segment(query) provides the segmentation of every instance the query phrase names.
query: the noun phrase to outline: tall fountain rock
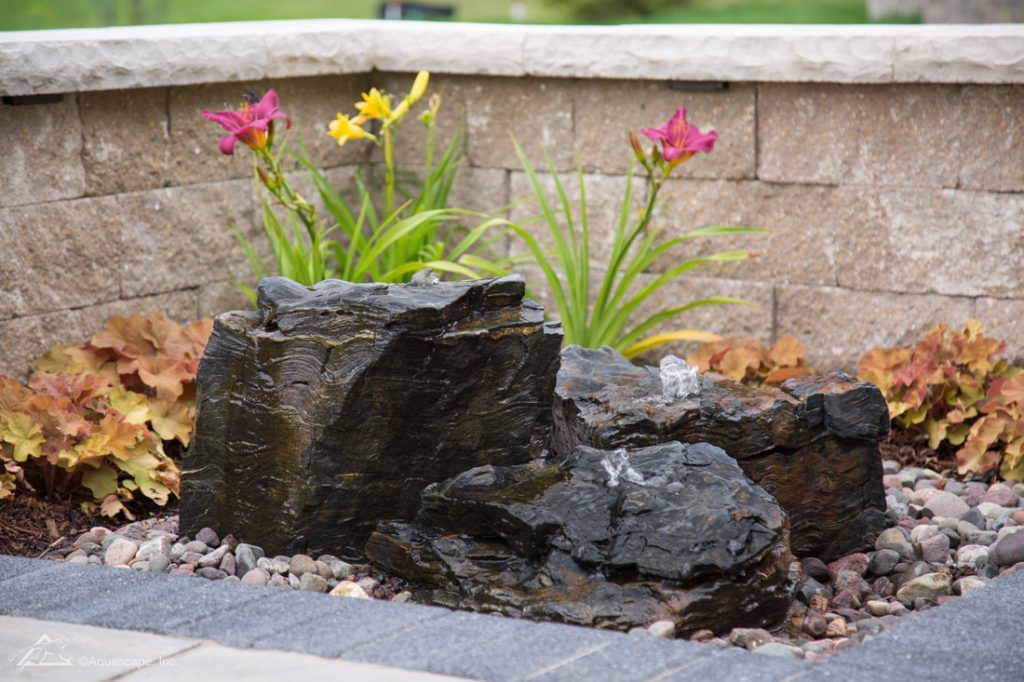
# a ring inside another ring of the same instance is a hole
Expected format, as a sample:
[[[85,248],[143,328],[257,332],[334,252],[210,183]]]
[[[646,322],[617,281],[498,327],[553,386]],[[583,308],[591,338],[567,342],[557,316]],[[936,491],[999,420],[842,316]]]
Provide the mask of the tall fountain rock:
[[[885,503],[879,442],[887,436],[890,425],[885,399],[874,385],[838,373],[787,381],[778,388],[767,386],[754,388],[712,374],[702,375],[696,394],[666,396],[659,369],[634,365],[612,349],[589,350],[572,345],[563,351],[555,397],[554,451],[565,452],[580,444],[603,448],[637,447],[674,440],[689,443],[707,442],[721,448],[737,460],[747,475],[774,496],[790,516],[791,544],[794,554],[829,560],[871,544],[884,527]]]
[[[418,600],[452,607],[623,630],[671,619],[682,636],[706,628],[720,633],[736,626],[771,627],[783,621],[790,603],[788,576],[790,557],[785,514],[772,497],[749,480],[730,456],[712,445],[672,443],[634,450],[606,451],[582,446],[564,455],[512,467],[482,466],[426,488],[416,523],[383,523],[367,544],[367,557],[385,570],[425,586],[417,591]]]
[[[412,518],[419,506],[419,493],[426,485],[478,465],[516,465],[541,455],[550,436],[552,394],[559,361],[560,329],[544,324],[542,308],[524,297],[524,283],[518,276],[473,282],[418,283],[405,285],[359,284],[330,280],[308,288],[275,276],[259,284],[258,311],[226,313],[218,316],[197,376],[198,410],[182,483],[181,525],[187,535],[207,525],[232,532],[275,553],[360,550],[379,519]]]

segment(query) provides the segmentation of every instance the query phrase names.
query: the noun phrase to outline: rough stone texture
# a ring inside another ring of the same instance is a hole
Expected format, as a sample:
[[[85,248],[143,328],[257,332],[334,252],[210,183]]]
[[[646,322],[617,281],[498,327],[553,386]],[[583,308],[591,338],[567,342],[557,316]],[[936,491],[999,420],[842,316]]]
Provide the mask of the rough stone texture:
[[[518,140],[528,158],[535,164],[540,164],[546,152],[559,170],[575,168],[574,151],[571,144],[565,144],[573,129],[573,111],[571,95],[565,81],[554,79],[521,79],[479,78],[469,87],[465,88],[466,126],[468,140],[467,161],[474,166],[516,169],[522,168],[512,145],[511,136]]]
[[[589,350],[572,345],[563,352],[556,390],[553,449],[559,453],[581,444],[604,448],[633,447],[674,440],[690,443],[707,442],[735,457],[747,475],[777,498],[790,517],[792,547],[795,554],[830,560],[870,544],[883,527],[885,507],[881,463],[877,443],[888,435],[888,411],[878,388],[839,374],[806,379],[792,379],[777,387],[752,388],[720,377],[702,376],[699,396],[673,400],[663,398],[661,378],[655,368],[637,367],[611,349]]]
[[[962,137],[948,132],[957,128],[961,118],[961,89],[957,86],[914,85],[870,86],[851,86],[808,84],[760,84],[758,94],[758,178],[771,181],[840,184],[881,184],[903,186],[954,187],[957,183],[959,158],[970,151],[962,146]]]
[[[201,285],[198,291],[198,317],[214,317],[222,313],[237,310],[243,310],[251,308],[252,304],[233,282],[226,281]]]
[[[117,299],[121,293],[117,268],[123,251],[120,237],[121,221],[116,202],[108,197],[0,209],[0,280],[3,290],[0,294],[0,319],[88,305]]]
[[[732,458],[709,444],[670,444],[619,452],[580,447],[561,457],[510,467],[481,466],[424,489],[417,524],[383,523],[367,545],[368,557],[389,572],[430,586],[420,598],[442,605],[622,630],[669,619],[683,635],[705,628],[721,632],[740,625],[771,626],[782,620],[789,605],[787,569],[791,558],[786,541],[785,515],[770,495],[748,481]]]
[[[641,128],[661,126],[679,106],[687,106],[689,121],[703,130],[714,127],[720,135],[713,153],[679,169],[678,174],[683,177],[744,179],[755,178],[755,85],[730,83],[726,89],[714,91],[678,90],[663,82],[611,81],[588,80],[575,83],[570,87],[573,94],[575,139],[585,171],[610,174],[625,174],[634,157],[625,131],[632,130],[646,143],[646,139],[639,132]]]
[[[86,188],[86,177],[81,160],[82,140],[82,128],[78,115],[75,95],[62,96],[59,103],[28,104],[15,106],[0,102],[0,149],[4,150],[3,171],[0,175],[0,207],[44,202],[83,196]]]
[[[962,144],[972,151],[961,159],[960,186],[966,188],[1005,191],[1024,191],[1024,118],[1019,114],[1024,108],[1024,86],[988,86],[968,85],[963,87],[964,122]]]
[[[845,369],[855,372],[857,360],[871,348],[910,344],[939,322],[948,322],[952,328],[962,327],[973,314],[973,302],[967,298],[930,295],[908,295],[855,291],[829,287],[779,286],[777,290],[777,335],[793,335],[807,342],[809,363],[820,370]]]
[[[366,75],[348,76],[327,76],[266,81],[259,85],[263,91],[273,88],[278,92],[282,110],[294,121],[290,136],[291,141],[297,148],[300,140],[304,143],[310,159],[316,167],[321,168],[360,163],[368,159],[372,144],[366,141],[350,142],[340,148],[335,139],[327,135],[328,126],[338,112],[349,114],[354,112],[353,103],[361,100],[360,93],[368,89]]]
[[[426,285],[354,285],[333,279],[308,289],[280,277],[260,282],[260,311],[219,315],[197,376],[199,407],[185,469],[195,472],[183,478],[181,525],[186,534],[204,526],[234,529],[241,539],[260,545],[269,553],[333,552],[360,547],[378,520],[411,517],[417,508],[417,493],[429,483],[483,463],[515,464],[539,455],[547,440],[551,412],[547,409],[557,369],[561,331],[544,324],[542,308],[523,299],[523,283],[518,278]]]
[[[252,156],[243,148],[237,149],[235,155],[225,156],[219,152],[218,143],[224,132],[220,126],[203,118],[200,112],[205,109],[209,110],[238,109],[245,90],[262,87],[259,81],[247,81],[239,83],[223,83],[185,87],[173,87],[169,89],[167,106],[171,144],[169,178],[173,186],[217,182],[232,178],[252,178]]]
[[[833,226],[836,236],[835,260],[839,286],[852,289],[963,295],[986,295],[1024,297],[1024,223],[1024,195],[946,190],[919,190],[907,189],[875,191],[859,188],[844,188],[839,192],[843,205],[858,208],[848,212],[847,219]]]
[[[29,364],[55,344],[71,344],[84,342],[100,329],[107,318],[113,315],[125,316],[157,309],[173,320],[184,323],[196,319],[196,290],[184,290],[159,295],[119,300],[92,306],[23,317],[0,322],[0,346],[4,350],[0,355],[0,373],[25,378],[29,371]]]
[[[982,321],[985,331],[994,338],[1003,339],[1007,341],[1006,355],[1019,364],[1024,364],[1024,300],[1010,300],[987,298],[982,297],[975,301],[975,316]]]
[[[306,21],[262,22],[245,26],[224,24],[82,29],[73,34],[12,35],[0,41],[0,70],[5,74],[0,95],[19,95],[222,82],[424,68],[436,73],[655,80],[736,81],[913,82],[1024,82],[1024,66],[1018,57],[1023,31],[1017,26],[958,27],[955,31],[921,27],[749,26],[666,25],[652,26],[491,26],[476,24],[371,23],[363,21],[319,19]]]
[[[923,22],[931,24],[967,24],[1024,22],[1024,3],[1019,0],[923,0]]]
[[[86,175],[86,189],[89,195],[106,195],[160,187],[169,182],[169,165],[172,149],[167,117],[168,91],[164,88],[85,93],[78,96],[83,135],[82,160]]]
[[[265,241],[262,225],[257,226],[250,181],[238,180],[196,186],[161,189],[122,195],[118,198],[123,226],[122,292],[127,296],[137,296],[222,281],[227,277],[252,277],[245,256],[231,229],[236,229],[251,240]]]

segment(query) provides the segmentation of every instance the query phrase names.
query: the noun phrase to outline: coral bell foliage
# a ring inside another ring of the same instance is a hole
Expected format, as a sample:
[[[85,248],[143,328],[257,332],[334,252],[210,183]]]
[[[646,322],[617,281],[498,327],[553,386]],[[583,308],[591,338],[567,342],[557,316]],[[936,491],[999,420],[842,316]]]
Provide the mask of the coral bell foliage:
[[[811,376],[816,372],[805,360],[806,349],[794,336],[783,336],[772,347],[766,347],[760,340],[752,338],[728,338],[703,344],[694,352],[687,356],[687,362],[703,372],[712,371],[737,381],[749,384],[779,384],[791,378]]]
[[[138,493],[161,506],[179,489],[179,470],[165,451],[165,442],[175,441],[182,446],[187,446],[195,411],[195,374],[213,323],[207,318],[183,328],[157,312],[125,318],[114,317],[87,343],[75,346],[56,346],[34,363],[34,372],[27,386],[13,377],[0,376],[0,499],[9,498],[19,489],[38,492],[51,497],[80,497],[86,488],[95,502],[85,501],[82,506],[90,511],[98,504],[103,515],[133,517],[125,505]]]
[[[912,346],[872,350],[859,361],[860,378],[875,383],[885,395],[894,426],[928,435],[929,447],[935,449],[946,443],[959,448],[956,453],[960,473],[987,474],[998,467],[1003,478],[1024,481],[1024,368],[1014,367],[998,356],[1005,348],[1005,342],[986,337],[977,320],[970,320],[963,331],[947,335],[947,325],[938,325]]]

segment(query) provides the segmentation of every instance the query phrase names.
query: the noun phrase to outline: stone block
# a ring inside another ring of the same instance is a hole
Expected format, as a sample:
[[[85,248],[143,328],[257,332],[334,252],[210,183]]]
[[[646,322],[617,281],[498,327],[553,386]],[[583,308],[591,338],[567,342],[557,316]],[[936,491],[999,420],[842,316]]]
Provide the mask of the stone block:
[[[16,106],[0,103],[0,147],[3,151],[3,171],[0,175],[0,207],[47,202],[82,196],[86,188],[85,172],[81,161],[82,141],[82,128],[78,113],[78,106],[74,96],[63,96],[59,103]]]
[[[974,307],[970,298],[930,295],[912,295],[859,291],[827,287],[789,286],[777,287],[777,335],[795,335],[806,344],[808,362],[820,370],[838,369],[855,372],[858,360],[872,348],[910,344],[940,322],[947,322],[953,327],[962,326],[973,315]]]
[[[981,297],[975,300],[974,316],[981,322],[987,336],[1007,341],[1006,357],[1013,359],[1018,364],[1024,364],[1024,300],[1016,299],[997,299],[985,297]]]
[[[123,252],[120,234],[121,219],[116,201],[111,198],[97,198],[0,209],[0,280],[3,290],[0,294],[0,319],[88,305],[116,299],[120,296],[119,273]]]
[[[261,225],[257,225],[251,185],[246,179],[216,183],[152,190],[118,196],[118,204],[122,214],[124,255],[121,261],[122,289],[125,296],[139,296],[223,281],[227,277],[248,279],[252,277],[246,257],[233,232],[237,230],[258,246],[266,240]]]
[[[442,101],[437,127],[436,155],[440,154],[453,138],[461,120],[463,125],[466,163],[476,167],[521,169],[512,142],[513,135],[535,167],[543,167],[545,150],[559,169],[574,169],[572,96],[569,81],[557,79],[482,77],[470,77],[440,74],[432,75],[427,93],[402,125],[395,151],[398,166],[424,166],[426,130],[415,118],[424,107],[431,94],[438,94]],[[408,91],[414,79],[413,73],[389,73],[374,79],[373,84],[393,94],[395,105]],[[379,162],[379,151],[373,157]]]
[[[1024,196],[1007,193],[987,193],[952,190],[840,188],[837,192],[844,210],[843,218],[834,224],[836,269],[839,286],[855,289],[966,295],[1024,296]]]
[[[337,113],[354,114],[353,102],[361,101],[360,93],[367,89],[366,77],[362,75],[344,75],[301,78],[288,78],[261,84],[263,91],[274,88],[279,95],[281,109],[294,121],[289,137],[290,145],[299,150],[303,142],[314,166],[320,169],[337,166],[360,163],[368,159],[371,144],[366,141],[349,142],[340,148],[336,140],[327,134],[330,122],[336,119]]]
[[[963,90],[964,121],[961,128],[961,145],[970,152],[961,155],[960,186],[964,188],[1003,191],[1024,191],[1024,115],[1024,86],[966,85]]]
[[[78,96],[83,135],[82,160],[86,174],[87,192],[91,195],[106,195],[160,187],[169,181],[169,162],[172,152],[167,116],[168,91],[164,88],[145,89],[82,93]]]
[[[758,178],[771,181],[902,186],[956,187],[961,156],[973,154],[973,149],[965,145],[959,127],[962,117],[961,87],[953,85],[901,85],[759,84],[757,127],[758,151]]]
[[[690,122],[702,130],[717,129],[719,137],[713,152],[696,156],[675,172],[680,177],[745,179],[756,177],[755,146],[755,85],[739,83],[718,91],[681,91],[672,89],[663,81],[622,81],[587,80],[573,82],[569,88],[573,98],[575,134],[575,146],[586,171],[610,174],[625,174],[634,157],[626,132],[635,131],[647,148],[650,144],[639,132],[641,128],[661,126],[679,106],[687,106]]]
[[[468,140],[467,159],[472,166],[519,169],[521,165],[513,147],[512,138],[517,140],[532,165],[539,167],[545,165],[544,157],[545,151],[557,169],[575,169],[572,97],[569,82],[561,79],[525,78],[492,78],[475,78],[463,88],[465,92],[466,129]]]
[[[249,301],[241,290],[232,281],[223,281],[201,285],[198,290],[198,317],[214,317],[222,313],[237,310],[249,310],[253,308],[253,304]]]
[[[132,299],[112,301],[103,304],[22,317],[0,322],[0,346],[4,351],[0,356],[0,373],[25,378],[30,371],[30,363],[56,344],[76,344],[84,342],[103,327],[108,318],[115,315],[124,316],[156,310],[181,323],[192,321],[197,315],[197,297],[194,289]]]

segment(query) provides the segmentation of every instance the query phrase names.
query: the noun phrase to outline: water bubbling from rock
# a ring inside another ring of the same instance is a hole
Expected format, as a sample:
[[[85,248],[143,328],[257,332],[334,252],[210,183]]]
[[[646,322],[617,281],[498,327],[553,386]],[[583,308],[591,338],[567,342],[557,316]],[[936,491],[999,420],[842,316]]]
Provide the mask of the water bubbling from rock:
[[[670,354],[665,356],[660,363],[660,376],[663,388],[663,396],[669,400],[676,400],[700,394],[700,382],[697,367],[688,365],[684,360]]]
[[[615,487],[618,485],[620,476],[629,482],[640,485],[644,485],[644,476],[629,465],[628,457],[625,448],[619,448],[608,454],[601,462],[603,468],[608,472],[609,476],[608,487]]]

